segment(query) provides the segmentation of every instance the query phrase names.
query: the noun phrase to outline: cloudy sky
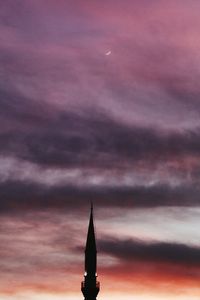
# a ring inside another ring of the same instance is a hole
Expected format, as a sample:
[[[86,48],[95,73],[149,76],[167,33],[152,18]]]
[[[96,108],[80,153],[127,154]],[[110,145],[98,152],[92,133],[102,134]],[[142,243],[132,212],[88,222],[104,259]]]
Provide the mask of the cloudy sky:
[[[0,300],[81,300],[80,283],[83,276],[84,248],[89,216],[90,202],[93,200],[98,251],[98,271],[101,289],[98,299],[129,300],[197,300],[200,296],[200,90],[199,82],[200,74],[200,2],[196,0],[6,0],[0,0],[0,202]]]

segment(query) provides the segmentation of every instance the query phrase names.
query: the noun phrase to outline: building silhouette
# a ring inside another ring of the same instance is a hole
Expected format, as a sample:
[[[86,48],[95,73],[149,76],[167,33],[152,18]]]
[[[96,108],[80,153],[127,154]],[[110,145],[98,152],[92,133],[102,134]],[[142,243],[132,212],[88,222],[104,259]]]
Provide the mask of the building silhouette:
[[[97,271],[96,273],[97,265],[97,256],[96,243],[94,227],[93,216],[93,206],[91,203],[91,208],[90,217],[87,236],[85,251],[85,268],[84,281],[82,281],[81,286],[81,290],[84,296],[85,300],[96,300],[96,298],[99,292],[100,288],[100,284],[97,280]]]

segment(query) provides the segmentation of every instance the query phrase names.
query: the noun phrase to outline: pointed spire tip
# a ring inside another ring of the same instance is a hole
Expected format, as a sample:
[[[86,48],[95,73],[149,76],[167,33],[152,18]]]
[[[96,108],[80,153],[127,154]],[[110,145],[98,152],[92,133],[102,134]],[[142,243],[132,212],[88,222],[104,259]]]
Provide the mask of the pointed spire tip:
[[[91,212],[93,212],[93,202],[91,200]]]

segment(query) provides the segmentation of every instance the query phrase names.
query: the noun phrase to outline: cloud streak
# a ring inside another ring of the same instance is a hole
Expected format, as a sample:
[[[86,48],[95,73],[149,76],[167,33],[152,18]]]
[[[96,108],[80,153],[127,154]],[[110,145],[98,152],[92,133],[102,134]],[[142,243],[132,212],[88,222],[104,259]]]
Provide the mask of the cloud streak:
[[[132,262],[140,260],[142,261],[169,263],[184,265],[194,266],[198,267],[200,263],[200,249],[197,247],[193,247],[182,244],[169,243],[165,242],[147,242],[136,240],[121,240],[113,238],[109,239],[101,240],[98,242],[100,251],[118,258],[122,261],[128,262]]]
[[[72,185],[68,186],[63,185],[50,187],[26,182],[8,181],[0,185],[1,189],[0,193],[1,201],[0,207],[2,212],[11,211],[21,212],[19,210],[48,209],[60,209],[64,208],[69,209],[79,209],[85,206],[89,201],[89,199],[94,199],[95,205],[102,207],[112,207],[131,208],[138,207],[142,208],[167,207],[186,207],[199,206],[199,188],[194,186],[184,186],[171,187],[164,185],[157,185],[148,187],[142,186],[138,186],[130,188],[118,187],[113,188],[103,187],[91,187],[85,188]]]

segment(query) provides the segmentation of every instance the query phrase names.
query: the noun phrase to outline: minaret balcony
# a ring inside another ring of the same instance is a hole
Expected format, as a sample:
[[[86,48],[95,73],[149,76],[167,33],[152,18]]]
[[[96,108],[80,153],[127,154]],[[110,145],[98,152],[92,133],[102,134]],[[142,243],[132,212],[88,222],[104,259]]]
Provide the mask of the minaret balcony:
[[[81,284],[81,289],[82,289],[86,288],[87,284],[85,281],[82,281]],[[101,282],[97,281],[96,281],[95,285],[96,283],[96,288],[99,289],[100,289],[100,283]]]

